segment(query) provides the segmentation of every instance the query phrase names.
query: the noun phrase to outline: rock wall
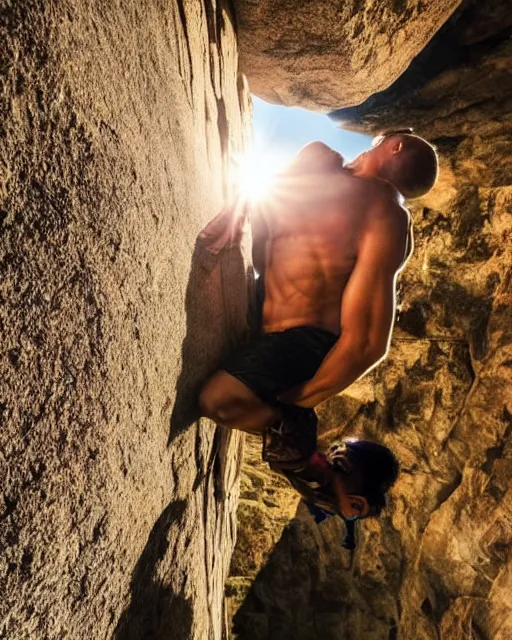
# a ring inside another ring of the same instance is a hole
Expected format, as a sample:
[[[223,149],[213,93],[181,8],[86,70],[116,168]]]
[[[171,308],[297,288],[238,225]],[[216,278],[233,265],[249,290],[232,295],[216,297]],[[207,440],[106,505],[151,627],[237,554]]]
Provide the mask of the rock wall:
[[[372,94],[389,86],[407,67],[411,61],[426,45],[459,5],[461,0],[436,0],[426,3],[419,0],[316,0],[312,3],[293,0],[238,0],[235,5],[238,19],[241,65],[248,78],[252,92],[270,102],[288,106],[300,106],[314,110],[329,111],[338,107],[361,103]]]
[[[233,251],[219,264],[204,265],[194,248],[197,231],[217,212],[228,192],[226,176],[230,151],[241,151],[248,128],[247,91],[237,72],[237,54],[233,23],[224,0],[107,3],[96,0],[28,0],[21,3],[3,2],[0,9],[0,269],[0,324],[2,337],[0,369],[0,636],[15,639],[129,638],[220,639],[223,632],[222,589],[234,538],[240,439],[195,418],[194,397],[201,380],[214,368],[223,351],[246,331],[246,281],[243,254]]]
[[[510,16],[506,3],[466,2],[431,46],[395,85],[356,108],[339,110],[333,116],[351,128],[373,133],[382,127],[410,124],[439,147],[442,174],[437,188],[423,201],[411,202],[416,244],[414,255],[400,278],[398,319],[388,359],[364,379],[321,408],[324,444],[343,434],[373,438],[390,446],[400,459],[402,471],[384,518],[366,521],[359,531],[359,545],[354,555],[341,548],[342,527],[335,520],[317,526],[301,508],[283,530],[275,515],[281,508],[261,501],[266,514],[260,529],[272,528],[273,544],[255,552],[241,563],[236,549],[228,590],[234,615],[234,632],[243,640],[325,639],[368,640],[504,640],[512,637],[512,373],[511,272],[512,258],[512,108],[511,50],[508,27]],[[265,499],[274,481],[268,473],[262,484]],[[290,493],[283,498],[283,513],[290,512]]]

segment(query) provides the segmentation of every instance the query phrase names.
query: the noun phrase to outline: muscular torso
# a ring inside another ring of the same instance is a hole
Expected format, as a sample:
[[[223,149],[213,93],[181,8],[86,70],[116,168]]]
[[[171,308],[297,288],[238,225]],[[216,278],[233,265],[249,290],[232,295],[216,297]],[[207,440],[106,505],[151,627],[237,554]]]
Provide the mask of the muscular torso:
[[[339,334],[341,302],[343,292],[356,262],[359,239],[368,221],[368,217],[377,197],[390,197],[388,187],[384,185],[383,195],[379,195],[379,190],[368,186],[368,180],[352,176],[348,170],[340,169],[306,177],[285,176],[263,204],[266,233],[264,239],[264,251],[255,256],[256,268],[264,274],[265,296],[263,310],[263,328],[265,332],[278,331],[302,325],[316,326]]]

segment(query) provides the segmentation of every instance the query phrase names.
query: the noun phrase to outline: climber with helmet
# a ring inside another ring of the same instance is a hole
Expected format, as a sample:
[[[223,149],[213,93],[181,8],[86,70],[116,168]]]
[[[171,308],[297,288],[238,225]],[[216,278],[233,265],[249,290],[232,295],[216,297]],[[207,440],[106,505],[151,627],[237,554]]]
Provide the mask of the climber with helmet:
[[[284,475],[299,494],[317,523],[336,515],[341,517],[345,523],[347,532],[343,547],[350,549],[356,548],[355,527],[357,521],[370,517],[378,517],[386,504],[386,494],[398,477],[399,465],[393,453],[385,446],[369,441],[348,438],[343,441],[333,443],[326,454],[315,451],[306,463],[299,465],[275,462],[270,463],[272,469]]]

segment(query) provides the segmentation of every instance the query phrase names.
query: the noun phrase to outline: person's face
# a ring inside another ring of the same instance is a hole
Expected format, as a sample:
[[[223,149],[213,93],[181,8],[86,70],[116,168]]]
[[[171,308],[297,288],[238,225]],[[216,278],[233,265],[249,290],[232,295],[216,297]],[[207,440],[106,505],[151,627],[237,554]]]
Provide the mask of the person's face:
[[[350,453],[350,449],[345,442],[337,446],[335,450],[336,464],[341,470],[333,472],[333,482],[338,504],[339,510],[343,518],[347,520],[353,520],[366,517],[371,514],[371,509],[366,498],[362,495],[363,479],[363,474],[351,458]]]
[[[352,520],[361,519],[369,516],[371,511],[370,506],[366,498],[358,493],[349,491],[342,479],[337,473],[334,480],[335,485],[335,489],[339,511],[342,516],[345,520]]]

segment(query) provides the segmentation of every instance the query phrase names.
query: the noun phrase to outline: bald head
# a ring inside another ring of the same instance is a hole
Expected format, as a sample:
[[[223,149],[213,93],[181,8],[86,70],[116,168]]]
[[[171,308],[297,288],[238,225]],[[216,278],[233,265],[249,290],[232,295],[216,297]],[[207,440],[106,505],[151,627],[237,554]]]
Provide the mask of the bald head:
[[[430,191],[436,182],[438,174],[438,159],[434,147],[420,137],[412,134],[395,134],[384,137],[369,154],[375,154],[378,167],[378,176],[385,179],[393,184],[405,198],[409,199],[421,197]]]

